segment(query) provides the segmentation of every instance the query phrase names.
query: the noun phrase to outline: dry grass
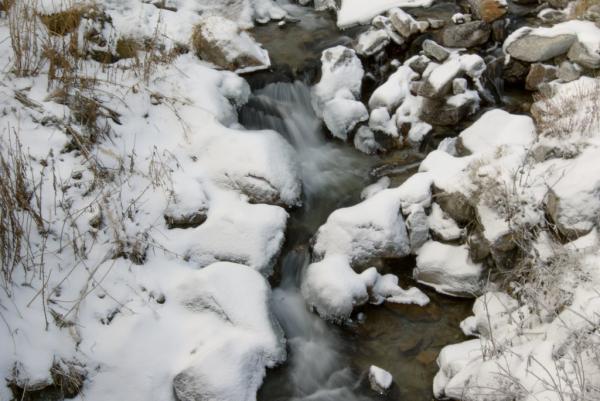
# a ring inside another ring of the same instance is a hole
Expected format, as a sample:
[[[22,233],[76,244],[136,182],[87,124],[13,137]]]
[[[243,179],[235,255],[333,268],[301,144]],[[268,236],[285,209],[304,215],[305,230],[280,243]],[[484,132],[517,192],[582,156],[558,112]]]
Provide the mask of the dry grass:
[[[43,64],[43,58],[41,52],[40,39],[41,31],[37,16],[37,0],[22,0],[14,3],[8,11],[8,24],[12,49],[13,49],[13,72],[18,76],[27,76],[36,75],[40,70]]]
[[[74,32],[79,26],[85,10],[84,6],[76,5],[64,11],[48,15],[39,15],[40,19],[47,29],[50,34],[62,36]]]
[[[572,89],[571,93],[563,94],[556,94],[551,91],[543,91],[534,96],[535,102],[530,110],[535,120],[540,136],[552,137],[566,140],[576,134],[586,137],[599,134],[600,128],[600,101],[600,80],[596,79],[593,84],[583,83],[576,83],[570,84]],[[582,107],[587,108],[582,111]]]

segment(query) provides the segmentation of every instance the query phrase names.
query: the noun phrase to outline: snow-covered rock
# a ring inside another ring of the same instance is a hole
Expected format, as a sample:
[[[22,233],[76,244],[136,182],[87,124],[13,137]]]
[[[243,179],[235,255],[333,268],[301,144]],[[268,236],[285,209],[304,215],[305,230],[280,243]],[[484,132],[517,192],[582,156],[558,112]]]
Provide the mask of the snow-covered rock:
[[[355,25],[368,23],[375,17],[395,7],[428,7],[434,2],[431,0],[373,0],[366,2],[359,0],[342,0],[337,13],[337,26],[343,29]]]
[[[433,203],[431,207],[431,212],[428,218],[428,224],[434,238],[443,241],[453,241],[461,239],[464,235],[465,230],[460,228],[455,221],[445,214],[441,208],[437,203]]]
[[[417,265],[413,272],[414,278],[420,282],[432,286],[439,292],[449,295],[471,297],[477,294],[481,289],[481,285],[480,281],[483,268],[480,264],[473,263],[470,259],[467,246],[456,246],[444,244],[433,241],[429,241],[420,248],[417,253]]]
[[[358,123],[363,122],[369,119],[369,114],[364,104],[358,101],[352,99],[338,98],[334,98],[325,104],[323,112],[323,119],[327,127],[333,136],[343,140],[347,140],[350,133]]]
[[[406,256],[410,250],[409,241],[404,220],[400,211],[401,202],[399,197],[394,189],[385,189],[356,205],[334,211],[328,218],[326,223],[319,228],[313,249],[315,256],[319,259],[325,258],[329,255],[338,254],[346,255],[351,265],[367,263],[371,259],[387,257],[386,258]]]
[[[233,21],[227,18],[216,15],[212,15],[202,19],[194,29],[192,41],[196,54],[201,58],[219,67],[238,72],[247,72],[264,69],[270,67],[270,60],[268,54],[249,34],[245,32]]]
[[[388,391],[391,386],[393,382],[393,378],[391,374],[385,370],[373,365],[371,365],[369,369],[369,380],[372,390],[380,394],[384,394]]]
[[[367,56],[371,56],[376,54],[388,45],[391,39],[385,29],[380,29],[372,28],[359,35],[355,48],[356,52],[360,55]]]
[[[360,94],[364,72],[360,59],[356,55],[355,51],[343,46],[336,46],[323,51],[321,56],[322,70],[321,80],[314,86],[312,91],[313,101],[313,108],[318,116],[322,116],[323,110],[326,103],[335,98],[342,93],[342,97],[346,97],[348,90],[354,98],[358,98]]]

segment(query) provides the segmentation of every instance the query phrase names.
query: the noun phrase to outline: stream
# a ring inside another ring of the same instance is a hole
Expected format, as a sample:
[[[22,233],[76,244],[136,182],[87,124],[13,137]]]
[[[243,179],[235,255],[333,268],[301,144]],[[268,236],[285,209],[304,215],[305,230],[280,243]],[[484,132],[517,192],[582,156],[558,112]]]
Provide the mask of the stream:
[[[392,304],[362,307],[362,322],[342,327],[329,324],[308,310],[299,291],[302,270],[309,262],[309,240],[334,209],[358,203],[361,189],[373,180],[370,171],[383,160],[376,156],[366,156],[346,144],[327,140],[320,121],[313,112],[310,100],[310,89],[306,84],[298,81],[291,83],[272,83],[254,92],[249,102],[240,112],[240,121],[247,127],[253,129],[274,129],[285,137],[295,148],[299,159],[304,190],[304,205],[291,213],[286,243],[275,279],[278,283],[274,290],[274,311],[287,336],[289,352],[288,360],[284,365],[269,372],[258,395],[260,401],[307,400],[347,401],[383,399],[369,388],[366,373],[372,363],[393,373],[396,385],[384,399],[393,400],[430,400],[432,394],[431,385],[436,369],[435,359],[442,346],[464,339],[458,325],[470,312],[470,302],[440,296],[422,287],[433,301],[426,307]],[[409,276],[415,262],[409,258],[401,261],[388,262],[380,271],[400,275],[403,286],[414,285]]]

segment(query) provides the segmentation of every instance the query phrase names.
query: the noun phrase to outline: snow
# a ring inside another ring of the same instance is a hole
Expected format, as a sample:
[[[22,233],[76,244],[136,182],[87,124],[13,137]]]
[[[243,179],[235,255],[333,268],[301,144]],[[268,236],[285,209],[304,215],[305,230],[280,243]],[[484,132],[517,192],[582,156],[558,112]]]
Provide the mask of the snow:
[[[361,0],[342,0],[337,15],[337,26],[343,29],[359,24],[365,24],[370,22],[372,18],[386,11],[396,7],[428,7],[434,2],[431,0],[372,0],[368,2]]]
[[[383,369],[373,365],[371,365],[369,369],[369,378],[375,391],[379,391],[383,392],[387,390],[391,387],[393,380],[392,375],[387,371]]]
[[[383,190],[388,188],[391,182],[390,177],[384,176],[374,183],[364,188],[361,193],[361,199],[366,199],[370,198]]]
[[[400,199],[394,189],[385,189],[356,205],[334,211],[328,218],[326,223],[320,227],[317,233],[313,249],[315,255],[320,258],[333,254],[340,254],[347,255],[349,262],[354,265],[364,263],[374,258],[387,257],[401,257],[407,255],[409,251],[409,243],[403,216],[399,213],[400,207]]]
[[[443,241],[450,241],[457,240],[463,237],[465,231],[459,227],[456,222],[446,215],[437,203],[433,203],[431,206],[431,212],[428,217],[428,224],[432,232]]]
[[[536,138],[536,130],[532,119],[528,116],[516,115],[512,115],[500,109],[494,109],[485,113],[473,124],[462,132],[459,136],[462,146],[471,153],[491,152],[501,145],[515,145],[525,147],[529,147]],[[490,129],[490,127],[498,127],[495,129]]]
[[[417,254],[416,267],[413,272],[413,276],[421,283],[432,286],[437,291],[445,294],[457,296],[472,296],[480,291],[480,281],[483,268],[480,264],[474,263],[469,258],[469,251],[467,247],[463,245],[459,246],[449,245],[434,241],[428,241],[418,250]]]
[[[370,109],[373,110],[382,107],[386,107],[391,114],[404,100],[410,93],[410,82],[418,78],[418,74],[407,66],[400,66],[397,71],[390,75],[386,82],[378,87],[371,96],[368,103]]]
[[[361,62],[353,50],[343,46],[336,46],[325,50],[322,54],[321,59],[322,66],[321,69],[322,73],[320,81],[313,88],[313,108],[318,116],[322,116],[323,110],[326,103],[339,96],[349,98],[344,94],[349,91],[352,98],[358,98],[360,94],[364,72]]]
[[[324,107],[323,114],[323,119],[327,127],[334,137],[347,141],[349,133],[350,133],[358,123],[368,120],[369,116],[368,112],[363,103],[354,100],[341,98],[336,98],[327,102]]]

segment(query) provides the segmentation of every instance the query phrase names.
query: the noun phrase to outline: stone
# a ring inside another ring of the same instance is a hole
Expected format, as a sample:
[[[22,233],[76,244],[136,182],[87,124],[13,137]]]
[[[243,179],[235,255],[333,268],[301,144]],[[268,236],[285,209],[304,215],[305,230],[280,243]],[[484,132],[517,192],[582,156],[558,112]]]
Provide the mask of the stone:
[[[423,50],[426,56],[441,62],[445,61],[449,57],[450,53],[449,51],[432,40],[426,39],[422,45]]]
[[[472,223],[475,219],[475,210],[466,196],[459,192],[453,192],[449,193],[438,189],[434,186],[433,190],[436,201],[444,212],[453,220],[462,225],[466,225]]]
[[[381,51],[385,47],[389,44],[390,40],[388,35],[385,30],[381,29],[376,29],[372,28],[358,36],[356,45],[354,48],[356,52],[360,55],[365,56],[371,56]]]
[[[506,15],[508,9],[507,4],[505,0],[467,0],[475,17],[485,22],[489,23],[499,19]]]
[[[429,238],[429,226],[427,216],[422,206],[418,204],[415,204],[406,220],[406,224],[409,234],[409,240],[412,252],[414,252],[420,248]]]
[[[424,98],[421,111],[420,112],[420,118],[424,121],[432,125],[450,126],[457,124],[467,116],[476,110],[476,105],[475,101],[470,99],[458,105],[448,103],[443,99],[434,99]]]
[[[484,44],[489,39],[491,31],[490,27],[487,23],[480,21],[471,21],[473,22],[468,22],[458,25],[451,25],[444,28],[442,35],[442,45],[449,47],[463,47],[468,48]]]
[[[396,30],[402,37],[407,38],[419,32],[419,23],[410,15],[398,7],[389,11],[388,15],[393,26]]]
[[[580,67],[576,64],[572,63],[568,61],[563,61],[560,65],[558,69],[558,79],[564,82],[570,82],[576,80],[580,77],[582,72]]]
[[[324,104],[323,117],[325,124],[334,137],[347,141],[349,132],[359,123],[369,119],[369,115],[366,106],[361,102],[352,99],[336,98]]]
[[[458,59],[452,59],[430,72],[417,92],[421,96],[429,98],[442,98],[449,94],[452,87],[452,80],[463,73],[462,65]]]
[[[173,209],[169,209],[165,212],[164,217],[166,224],[169,229],[180,228],[180,229],[187,228],[192,228],[197,227],[206,221],[208,216],[207,213],[207,209],[200,209],[193,212],[181,213],[176,209],[174,207]]]
[[[466,92],[467,88],[467,80],[464,78],[455,78],[452,83],[452,90],[454,95],[462,94]]]
[[[200,58],[222,68],[238,72],[245,72],[265,69],[270,66],[270,60],[267,51],[262,48],[248,33],[244,31],[233,21],[217,15],[213,15],[201,19],[200,23],[194,27],[192,38],[192,44],[196,54]]]
[[[553,24],[563,22],[567,20],[567,15],[564,11],[549,8],[541,11],[538,16],[544,23]]]
[[[445,24],[445,21],[441,19],[428,18],[428,21],[431,29],[438,29],[442,28]]]
[[[541,64],[542,63],[535,63],[530,66],[530,69],[525,81],[525,88],[532,91],[537,90],[541,84],[547,83],[556,79],[557,77],[557,68],[553,66]]]
[[[595,22],[597,26],[600,26],[600,4],[595,4],[591,6],[584,12],[583,18],[589,21]]]
[[[381,395],[386,394],[393,382],[393,378],[391,374],[383,369],[373,365],[371,365],[369,371],[368,377],[371,389]]]
[[[509,43],[505,50],[512,57],[519,60],[533,63],[547,60],[566,53],[576,40],[576,36],[572,34],[561,34],[553,37],[547,36],[541,36],[527,33]]]
[[[567,55],[570,60],[586,68],[592,69],[596,69],[600,67],[600,54],[597,50],[595,53],[591,52],[587,49],[585,45],[581,44],[577,39],[570,48]]]
[[[420,55],[420,56],[413,57],[409,62],[408,65],[412,70],[422,75],[431,61],[427,56]]]

